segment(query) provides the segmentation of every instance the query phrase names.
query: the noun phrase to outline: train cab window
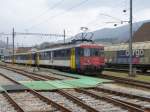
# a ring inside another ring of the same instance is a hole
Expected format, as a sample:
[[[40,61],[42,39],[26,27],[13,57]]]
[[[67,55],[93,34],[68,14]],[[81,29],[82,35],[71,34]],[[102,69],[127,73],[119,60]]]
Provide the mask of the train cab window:
[[[83,51],[83,56],[104,56],[104,50],[101,48],[84,48]],[[82,50],[79,52],[81,52],[80,55],[82,54]]]
[[[84,56],[90,56],[90,49],[89,48],[85,48],[84,51]]]
[[[93,48],[95,49],[91,49],[91,56],[99,56],[100,55],[100,51],[101,50],[97,49]]]
[[[84,56],[84,49],[82,48],[76,48],[76,51],[79,56]]]
[[[104,50],[101,48],[95,48],[91,49],[91,56],[104,56]]]
[[[98,48],[94,48],[92,49],[91,50],[91,56],[102,56],[104,51],[102,49]]]

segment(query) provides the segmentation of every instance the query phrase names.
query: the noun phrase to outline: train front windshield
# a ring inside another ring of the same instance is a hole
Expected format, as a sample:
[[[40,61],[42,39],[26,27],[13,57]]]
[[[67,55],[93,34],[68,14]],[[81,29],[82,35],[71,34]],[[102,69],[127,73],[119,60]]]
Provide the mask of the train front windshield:
[[[83,51],[83,55],[88,57],[91,56],[104,56],[104,49],[102,48],[84,48]]]

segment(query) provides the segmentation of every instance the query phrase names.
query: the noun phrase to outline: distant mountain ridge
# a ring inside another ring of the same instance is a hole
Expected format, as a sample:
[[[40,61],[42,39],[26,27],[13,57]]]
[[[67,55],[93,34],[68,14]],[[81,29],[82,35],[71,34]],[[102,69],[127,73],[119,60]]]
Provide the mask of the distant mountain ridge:
[[[97,42],[102,42],[103,44],[103,42],[118,43],[127,42],[129,39],[129,25],[125,25],[120,27],[114,28],[106,28],[94,31],[94,33],[93,31],[94,35],[92,39]],[[145,23],[150,22],[150,20],[145,20],[147,21],[142,21],[134,23],[133,24],[133,34]],[[81,34],[78,34],[75,36],[79,35]],[[72,38],[74,38],[73,36]]]

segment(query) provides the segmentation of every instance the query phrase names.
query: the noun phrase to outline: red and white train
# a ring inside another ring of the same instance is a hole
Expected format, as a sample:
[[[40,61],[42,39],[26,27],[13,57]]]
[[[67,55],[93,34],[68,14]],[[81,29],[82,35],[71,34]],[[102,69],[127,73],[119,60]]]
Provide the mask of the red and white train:
[[[26,64],[42,66],[53,67],[60,69],[70,69],[74,71],[81,72],[87,72],[91,73],[96,72],[100,73],[103,70],[105,62],[104,61],[104,46],[95,44],[92,42],[84,42],[82,43],[70,44],[66,44],[57,46],[47,49],[34,52],[25,53],[15,54],[14,58],[15,56],[14,62],[18,64]],[[12,56],[5,56],[4,59],[5,62],[12,62]]]

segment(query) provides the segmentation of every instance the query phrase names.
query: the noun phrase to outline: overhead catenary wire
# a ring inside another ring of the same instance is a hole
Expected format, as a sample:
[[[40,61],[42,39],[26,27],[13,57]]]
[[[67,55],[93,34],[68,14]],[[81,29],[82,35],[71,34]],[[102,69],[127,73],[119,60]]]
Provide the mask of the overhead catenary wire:
[[[28,30],[33,28],[36,27],[36,26],[41,24],[45,22],[49,22],[48,21],[53,19],[59,16],[61,16],[73,10],[74,9],[79,7],[89,1],[90,0],[85,0],[83,1],[82,1],[79,3],[71,7],[64,11],[62,11],[59,13],[55,15],[49,17],[45,20],[40,22],[40,23],[35,24],[28,28],[27,27]]]
[[[14,32],[15,36],[18,35],[26,35],[39,36],[50,36],[59,37],[63,37],[64,35],[62,34],[53,34],[39,33],[26,33],[18,32]],[[13,34],[9,33],[0,33],[0,37],[2,35],[8,36],[11,36]],[[68,37],[72,35],[65,35],[67,36],[68,36]]]
[[[115,20],[115,21],[104,21],[104,22],[101,22],[102,24],[109,24],[112,23],[113,24],[113,23],[121,23],[122,24],[123,21],[125,20],[122,20],[121,18],[115,17],[105,13],[105,12],[99,14],[100,16],[106,16],[106,17],[112,18],[113,20]],[[97,21],[99,21],[100,18],[99,16],[93,20],[87,23],[85,26],[101,26],[96,24]],[[118,3],[115,4],[114,8],[116,9],[116,6],[120,6],[123,5],[124,8],[122,9],[122,11],[127,8],[126,0],[119,1]],[[96,25],[95,24],[96,24]]]
[[[59,1],[50,7],[46,8],[46,10],[45,10],[40,14],[38,16],[34,17],[31,19],[32,21],[38,19],[42,16],[46,14],[47,13],[48,13],[59,6],[60,5],[65,1],[63,0],[59,0]]]

